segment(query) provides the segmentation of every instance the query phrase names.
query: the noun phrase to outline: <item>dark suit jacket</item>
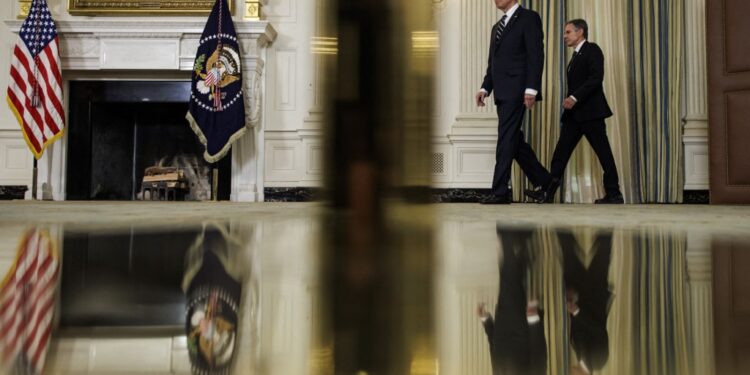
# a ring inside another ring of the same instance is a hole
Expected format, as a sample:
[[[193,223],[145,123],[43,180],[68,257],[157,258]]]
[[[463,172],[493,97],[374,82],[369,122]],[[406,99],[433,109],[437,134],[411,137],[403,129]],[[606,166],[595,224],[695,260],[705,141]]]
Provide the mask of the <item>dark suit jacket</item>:
[[[567,81],[568,87],[567,96],[573,95],[578,101],[572,109],[563,111],[562,119],[563,123],[572,121],[583,122],[605,119],[612,116],[612,112],[608,104],[603,90],[604,68],[604,57],[600,48],[597,44],[586,41],[575,58],[570,62],[567,73]]]
[[[547,361],[546,343],[544,334],[543,313],[540,312],[541,322],[534,324],[516,324],[512,326],[513,330],[503,335],[498,333],[498,327],[491,316],[483,324],[489,342],[493,375],[546,375]],[[508,325],[509,322],[499,322],[498,325]],[[506,320],[502,315],[497,318]],[[525,320],[525,306],[522,306],[524,313]]]
[[[541,321],[535,324],[528,324],[526,314],[527,299],[524,284],[528,270],[528,254],[532,241],[532,231],[525,229],[514,229],[498,227],[498,234],[502,243],[503,261],[500,267],[500,289],[494,319],[490,317],[483,323],[489,344],[493,371],[493,375],[546,375],[547,355],[542,312],[540,312]]]
[[[494,41],[497,24],[492,28],[487,71],[481,87],[489,93],[494,92],[495,101],[513,100],[522,98],[527,87],[538,91],[537,100],[542,100],[541,91],[541,80],[544,62],[543,35],[541,19],[537,12],[519,7],[507,23],[502,37],[499,42]]]
[[[571,232],[558,231],[558,238],[563,254],[565,286],[578,290],[579,298],[577,303],[580,309],[577,315],[571,315],[571,341],[578,357],[584,361],[589,369],[593,371],[602,369],[609,359],[609,338],[607,330],[607,322],[609,310],[609,303],[612,294],[608,284],[608,273],[611,261],[612,241],[612,233],[607,231],[598,233],[592,249],[596,253],[587,270],[576,254],[583,251]]]

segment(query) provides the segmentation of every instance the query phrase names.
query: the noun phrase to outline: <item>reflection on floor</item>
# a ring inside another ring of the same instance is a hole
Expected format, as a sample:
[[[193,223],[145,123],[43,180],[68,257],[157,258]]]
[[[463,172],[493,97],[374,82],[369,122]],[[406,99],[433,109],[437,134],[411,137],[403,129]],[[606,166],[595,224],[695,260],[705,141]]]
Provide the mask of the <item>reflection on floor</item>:
[[[2,291],[0,352],[6,369],[13,373],[44,366],[45,373],[66,374],[148,373],[153,374],[334,374],[335,347],[326,342],[327,308],[318,272],[327,261],[320,253],[321,218],[327,210],[319,204],[283,204],[45,203],[15,202],[0,206],[0,268],[17,277],[6,279]],[[582,205],[513,205],[506,207],[447,205],[403,209],[400,217],[434,217],[434,333],[437,349],[412,349],[411,373],[475,374],[509,373],[534,374],[714,374],[714,327],[712,274],[726,269],[712,269],[712,247],[730,240],[738,250],[750,243],[750,209],[739,207],[675,206],[630,206],[610,208]],[[52,334],[45,365],[44,344],[47,326]]]

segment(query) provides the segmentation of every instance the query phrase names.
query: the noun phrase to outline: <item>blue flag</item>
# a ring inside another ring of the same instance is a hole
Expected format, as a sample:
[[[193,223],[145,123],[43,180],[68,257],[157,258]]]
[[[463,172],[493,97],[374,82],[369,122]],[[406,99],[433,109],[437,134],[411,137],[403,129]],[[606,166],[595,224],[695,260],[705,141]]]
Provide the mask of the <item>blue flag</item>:
[[[216,0],[201,37],[193,69],[190,104],[186,118],[205,148],[204,158],[210,163],[216,162],[226,155],[234,141],[240,138],[245,132],[245,105],[242,88],[242,73],[238,41],[227,3],[231,0]]]

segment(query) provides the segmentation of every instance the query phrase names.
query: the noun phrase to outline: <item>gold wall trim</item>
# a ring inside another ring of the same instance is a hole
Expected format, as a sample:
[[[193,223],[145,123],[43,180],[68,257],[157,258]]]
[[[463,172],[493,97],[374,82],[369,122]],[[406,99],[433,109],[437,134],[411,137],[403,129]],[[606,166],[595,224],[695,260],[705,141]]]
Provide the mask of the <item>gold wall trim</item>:
[[[261,11],[262,4],[260,1],[256,1],[246,0],[245,3],[245,10],[244,19],[251,20],[260,20],[262,16]]]
[[[147,16],[151,15],[155,16],[172,15],[207,15],[213,7],[215,0],[68,0],[68,10],[71,15],[138,15]],[[234,4],[235,0],[227,0],[230,10],[234,14]]]
[[[21,19],[25,19],[28,15],[32,0],[19,0],[19,11],[18,18]]]

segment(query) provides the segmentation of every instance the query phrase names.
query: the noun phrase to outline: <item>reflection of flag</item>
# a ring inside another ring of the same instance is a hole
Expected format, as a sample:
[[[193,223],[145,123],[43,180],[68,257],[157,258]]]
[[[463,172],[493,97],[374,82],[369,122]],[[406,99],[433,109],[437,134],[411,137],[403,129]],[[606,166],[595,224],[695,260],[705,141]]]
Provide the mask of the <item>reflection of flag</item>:
[[[61,72],[58,51],[58,39],[55,24],[51,16],[45,0],[33,0],[27,17],[20,29],[18,41],[13,52],[7,96],[7,100],[21,127],[28,146],[37,159],[41,157],[45,148],[63,134],[64,122],[64,110],[62,104]]]
[[[41,374],[42,372],[51,331],[54,310],[55,292],[58,279],[59,261],[53,242],[46,233],[38,230],[30,230],[24,237],[14,264],[5,278],[0,289],[0,353],[3,366],[15,366],[22,373],[30,373]]]
[[[235,30],[227,4],[229,0],[217,0],[209,17],[200,40],[194,66],[189,109],[186,117],[192,128],[205,147],[204,158],[211,163],[218,161],[229,151],[232,143],[245,133],[245,119],[240,52]]]
[[[208,227],[197,239],[187,254],[186,269],[183,280],[183,288],[186,292],[187,302],[186,334],[189,357],[194,374],[211,375],[228,374],[235,356],[235,351],[237,344],[238,314],[242,293],[242,286],[236,273],[239,264],[232,259],[239,250],[233,240],[222,227]],[[235,276],[230,275],[229,269],[234,268]]]

